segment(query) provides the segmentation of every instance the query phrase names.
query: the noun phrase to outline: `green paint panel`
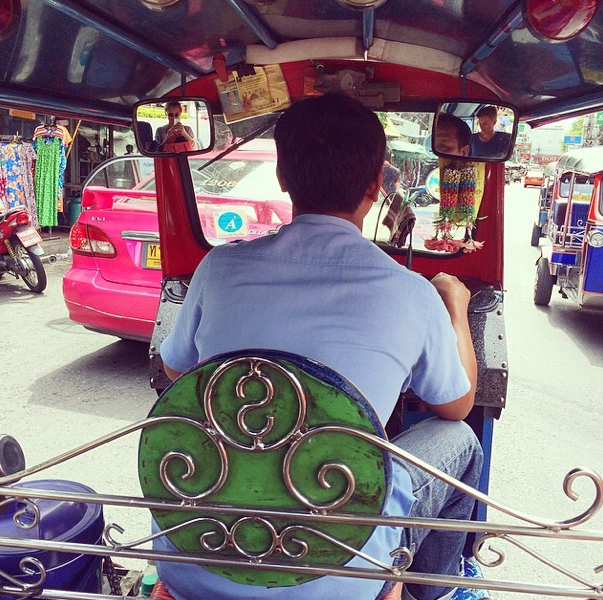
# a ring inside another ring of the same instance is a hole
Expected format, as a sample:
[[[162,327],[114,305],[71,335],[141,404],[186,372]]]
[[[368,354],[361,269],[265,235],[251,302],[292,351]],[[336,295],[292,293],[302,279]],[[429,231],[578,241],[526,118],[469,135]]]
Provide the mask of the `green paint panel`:
[[[326,477],[331,489],[323,489],[318,482],[318,471],[325,462],[338,462],[347,465],[354,472],[357,489],[341,511],[378,515],[385,500],[386,488],[384,454],[379,448],[350,434],[329,432],[308,437],[297,450],[292,461],[291,474],[295,487],[315,504],[330,502],[340,497],[347,485],[341,472],[330,471]],[[208,433],[192,425],[179,423],[163,423],[147,427],[142,433],[139,451],[139,477],[144,497],[176,499],[160,480],[160,461],[169,452],[177,451],[189,453],[195,465],[194,473],[188,479],[181,479],[187,470],[182,460],[173,460],[167,470],[171,479],[187,496],[206,492],[218,481],[220,474],[220,456]],[[290,494],[283,479],[282,464],[290,444],[269,451],[255,452],[226,444],[229,472],[227,480],[206,502],[246,506],[304,510],[309,509]],[[295,375],[301,383],[307,398],[307,415],[302,427],[303,432],[325,424],[344,425],[375,433],[369,415],[348,395],[282,360],[281,365]],[[237,412],[246,404],[258,404],[266,398],[266,386],[258,381],[249,381],[244,387],[245,398],[238,398],[236,392],[237,381],[249,372],[249,362],[235,366],[220,376],[213,395],[213,413],[219,427],[239,444],[252,446],[252,439],[237,426]],[[300,410],[296,390],[287,377],[277,369],[262,363],[262,372],[274,383],[274,398],[267,406],[255,407],[246,413],[245,422],[250,431],[260,431],[265,427],[269,416],[274,416],[273,430],[263,439],[266,445],[274,444],[293,430]],[[181,378],[165,392],[148,416],[184,416],[195,419],[199,424],[208,424],[202,400],[211,376],[221,363],[213,362],[199,366]],[[255,570],[213,567],[209,569],[242,584],[265,586],[289,586],[313,579],[318,576]],[[302,564],[316,562],[338,565],[346,563],[353,556],[311,533],[299,531],[294,536],[309,542],[310,552],[299,560],[280,555],[278,560]],[[200,535],[213,530],[220,532],[205,541],[215,547],[223,542],[223,533],[212,523],[203,521],[169,534],[169,539],[183,552],[200,552]],[[245,522],[237,531],[236,542],[249,553],[259,554],[270,549],[271,537],[262,523]],[[353,525],[310,522],[312,526],[358,549],[362,548],[373,528]],[[192,513],[155,510],[153,515],[160,527],[164,529],[189,521]],[[280,519],[273,522],[277,530],[295,524],[294,519]],[[231,526],[238,517],[222,516],[220,521]],[[236,556],[234,549],[226,547],[220,554]],[[296,545],[289,541],[285,546],[293,552],[297,551]],[[203,512],[193,515],[197,520]]]

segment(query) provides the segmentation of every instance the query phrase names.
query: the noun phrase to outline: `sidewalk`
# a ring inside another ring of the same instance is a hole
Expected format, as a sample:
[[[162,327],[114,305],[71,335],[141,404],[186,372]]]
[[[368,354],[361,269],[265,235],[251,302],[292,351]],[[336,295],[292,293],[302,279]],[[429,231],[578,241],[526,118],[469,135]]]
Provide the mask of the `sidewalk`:
[[[56,255],[54,256],[65,255],[69,252],[69,229],[58,228],[52,231],[52,235],[45,231],[41,235],[43,241],[41,245],[46,256]]]

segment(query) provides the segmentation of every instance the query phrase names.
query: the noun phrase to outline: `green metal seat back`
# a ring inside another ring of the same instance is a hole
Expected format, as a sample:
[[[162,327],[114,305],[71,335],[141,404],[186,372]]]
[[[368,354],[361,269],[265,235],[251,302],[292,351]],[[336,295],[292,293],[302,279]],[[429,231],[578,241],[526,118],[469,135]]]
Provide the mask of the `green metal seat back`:
[[[321,521],[319,517],[310,522],[288,514],[267,518],[249,518],[249,509],[276,509],[312,515],[339,512],[380,515],[391,489],[391,460],[388,454],[355,434],[354,430],[386,437],[373,407],[349,381],[324,365],[293,354],[263,350],[248,350],[217,356],[198,365],[174,382],[160,397],[148,415],[156,421],[142,431],[139,449],[139,477],[144,496],[150,498],[179,500],[185,505],[197,505],[201,512],[152,510],[156,522],[180,551],[242,558],[247,561],[275,559],[282,563],[343,565],[354,555],[326,538],[330,536],[358,550],[364,545],[373,527]],[[206,567],[239,583],[266,586],[288,586],[314,579],[316,575],[226,567]],[[203,506],[223,505],[241,507],[240,515],[203,513]]]

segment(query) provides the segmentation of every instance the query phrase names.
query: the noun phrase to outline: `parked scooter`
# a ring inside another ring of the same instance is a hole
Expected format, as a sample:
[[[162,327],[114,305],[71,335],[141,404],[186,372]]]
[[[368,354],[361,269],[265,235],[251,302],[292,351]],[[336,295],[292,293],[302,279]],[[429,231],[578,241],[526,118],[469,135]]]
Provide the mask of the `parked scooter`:
[[[408,191],[410,195],[409,200],[412,206],[425,207],[439,202],[439,200],[433,197],[425,185],[414,187],[409,187]]]
[[[32,227],[30,215],[24,207],[15,207],[0,215],[0,278],[5,273],[10,273],[17,278],[21,277],[26,285],[34,292],[40,293],[46,288],[47,282],[46,273],[41,258],[44,253],[40,245],[43,240],[36,230]]]

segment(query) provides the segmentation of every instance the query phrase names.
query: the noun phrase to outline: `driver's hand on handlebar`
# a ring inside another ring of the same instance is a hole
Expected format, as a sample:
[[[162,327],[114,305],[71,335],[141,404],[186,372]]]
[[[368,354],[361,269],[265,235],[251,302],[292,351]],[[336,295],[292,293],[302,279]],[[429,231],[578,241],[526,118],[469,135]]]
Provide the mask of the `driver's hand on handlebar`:
[[[471,297],[471,291],[455,276],[441,272],[431,279],[431,281],[441,297],[451,317],[459,315],[466,315]]]

